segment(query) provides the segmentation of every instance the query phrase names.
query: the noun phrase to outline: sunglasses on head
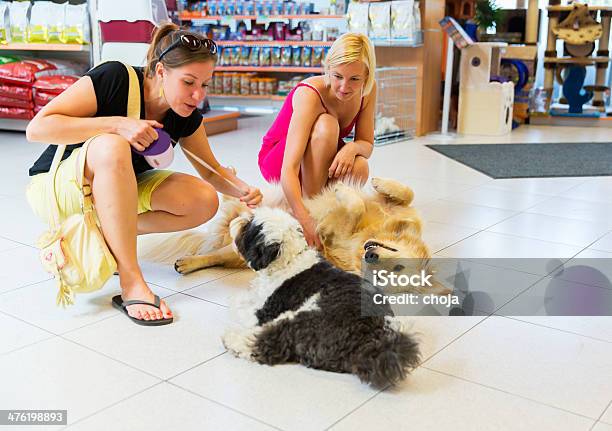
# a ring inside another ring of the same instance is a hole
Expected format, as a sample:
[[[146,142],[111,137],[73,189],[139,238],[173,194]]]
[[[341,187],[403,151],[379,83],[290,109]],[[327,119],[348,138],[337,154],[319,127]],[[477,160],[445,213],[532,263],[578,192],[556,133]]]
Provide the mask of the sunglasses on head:
[[[201,38],[194,35],[188,34],[182,34],[179,38],[165,49],[159,56],[158,61],[160,61],[167,53],[180,46],[184,47],[192,51],[196,51],[202,47],[208,51],[211,55],[215,55],[217,52],[217,46],[213,40],[205,38]]]

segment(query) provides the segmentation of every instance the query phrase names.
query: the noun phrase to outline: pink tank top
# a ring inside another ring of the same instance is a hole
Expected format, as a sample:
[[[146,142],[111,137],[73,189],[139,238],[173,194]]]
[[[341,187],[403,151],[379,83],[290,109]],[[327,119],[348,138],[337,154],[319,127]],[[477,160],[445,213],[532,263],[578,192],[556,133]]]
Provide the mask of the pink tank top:
[[[274,182],[280,180],[280,175],[289,125],[293,114],[293,109],[292,100],[296,89],[303,86],[311,89],[316,92],[319,97],[325,111],[329,112],[319,91],[314,87],[306,83],[298,83],[287,96],[275,120],[266,134],[263,138],[263,143],[259,153],[258,160],[261,171],[265,179],[270,182]],[[363,99],[362,97],[359,112],[348,126],[340,131],[338,149],[344,144],[343,139],[349,135],[357,122],[363,106]]]

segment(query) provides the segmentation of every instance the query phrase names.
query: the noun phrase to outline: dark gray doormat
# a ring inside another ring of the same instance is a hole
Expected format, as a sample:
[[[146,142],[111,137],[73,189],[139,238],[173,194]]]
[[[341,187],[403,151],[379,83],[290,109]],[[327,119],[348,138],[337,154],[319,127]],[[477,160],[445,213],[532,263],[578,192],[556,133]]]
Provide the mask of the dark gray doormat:
[[[612,143],[537,143],[533,144],[472,144],[426,145],[430,148],[454,160],[496,179],[509,178],[607,176],[612,176]]]

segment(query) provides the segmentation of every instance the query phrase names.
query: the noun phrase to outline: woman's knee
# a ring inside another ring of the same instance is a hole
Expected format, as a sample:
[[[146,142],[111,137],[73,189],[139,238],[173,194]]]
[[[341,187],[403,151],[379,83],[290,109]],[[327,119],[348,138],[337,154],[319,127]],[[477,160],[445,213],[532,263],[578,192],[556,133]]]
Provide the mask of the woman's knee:
[[[185,215],[189,216],[193,218],[197,226],[202,224],[211,219],[217,213],[219,206],[218,194],[212,185],[195,177],[188,177],[187,183],[189,183],[185,189],[185,196],[184,205]]]
[[[105,134],[97,137],[90,142],[87,152],[87,168],[94,173],[99,169],[125,168],[127,166],[131,166],[131,156],[130,145],[128,141],[120,135],[112,134]]]
[[[368,160],[364,157],[359,155],[356,156],[351,175],[352,178],[362,185],[366,183],[369,176],[369,169]]]
[[[312,143],[316,145],[318,150],[322,146],[327,146],[331,149],[336,150],[339,137],[339,127],[338,120],[330,114],[324,113],[318,117],[313,126],[310,139]]]

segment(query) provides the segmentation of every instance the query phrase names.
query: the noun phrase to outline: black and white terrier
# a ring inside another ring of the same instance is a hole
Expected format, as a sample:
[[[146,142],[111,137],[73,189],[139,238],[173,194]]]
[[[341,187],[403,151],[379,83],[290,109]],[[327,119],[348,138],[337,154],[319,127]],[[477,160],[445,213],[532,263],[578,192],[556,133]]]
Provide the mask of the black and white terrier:
[[[388,306],[375,305],[371,298],[374,292],[372,286],[359,276],[336,268],[308,246],[299,223],[285,211],[272,208],[261,208],[232,220],[230,232],[235,249],[256,273],[249,290],[236,300],[231,308],[241,326],[227,330],[223,337],[224,346],[236,356],[269,365],[292,362],[319,369],[357,375],[361,381],[380,388],[395,384],[405,378],[408,372],[418,365],[420,357],[418,344],[413,337],[401,331],[401,324],[393,318],[393,313]]]

